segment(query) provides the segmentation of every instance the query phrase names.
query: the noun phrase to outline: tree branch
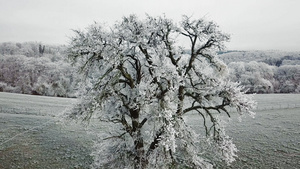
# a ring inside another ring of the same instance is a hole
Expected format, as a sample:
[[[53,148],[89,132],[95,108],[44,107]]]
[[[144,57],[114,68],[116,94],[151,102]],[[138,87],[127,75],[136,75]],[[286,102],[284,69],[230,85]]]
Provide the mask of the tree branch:
[[[144,124],[145,124],[148,119],[146,118],[145,117],[139,125],[139,128],[142,128]]]
[[[135,84],[134,86],[134,81],[129,73],[125,70],[124,69],[123,64],[121,64],[116,68],[119,69],[123,77],[128,80],[129,84],[131,88],[134,88]]]
[[[153,141],[151,143],[146,154],[147,158],[151,153],[151,151],[152,151],[159,146],[158,145],[158,144],[160,140],[161,135],[164,133],[163,128],[160,128],[157,132],[155,137]]]
[[[128,124],[124,115],[122,115],[121,120],[121,122],[125,129],[127,133],[129,133],[130,136],[132,136],[132,127]]]
[[[202,111],[196,110],[202,117],[203,119],[203,124],[205,128],[206,136],[210,136],[209,135],[208,129],[206,123],[206,119],[204,115],[202,115],[204,114],[200,112]]]
[[[105,140],[116,138],[122,138],[122,136],[123,136],[127,133],[125,132],[120,135],[118,136],[113,136],[102,139]]]

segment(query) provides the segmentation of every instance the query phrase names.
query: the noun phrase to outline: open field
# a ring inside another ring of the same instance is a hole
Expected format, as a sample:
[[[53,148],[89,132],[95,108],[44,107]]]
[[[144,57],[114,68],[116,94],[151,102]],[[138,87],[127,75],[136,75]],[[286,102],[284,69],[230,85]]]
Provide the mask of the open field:
[[[88,168],[92,161],[90,154],[90,149],[92,145],[92,139],[87,139],[85,129],[80,125],[76,125],[66,126],[57,122],[59,120],[53,117],[53,116],[62,112],[66,107],[71,105],[76,100],[72,99],[57,98],[4,93],[0,93],[0,169],[19,168],[52,168]]]
[[[78,124],[67,125],[60,124],[54,116],[60,113],[67,107],[71,105],[75,100],[71,99],[45,97],[4,93],[0,93],[0,168],[81,168],[88,168],[92,162],[92,158],[90,155],[93,137],[87,134],[85,128]],[[300,164],[300,94],[270,94],[268,95],[256,95],[255,98],[259,103],[256,117],[254,119],[246,116],[242,118],[242,122],[239,121],[236,115],[233,115],[227,126],[227,132],[233,139],[239,150],[238,154],[239,158],[229,168],[279,168],[288,169],[299,168]],[[198,123],[192,119],[194,115],[186,118],[197,127]]]

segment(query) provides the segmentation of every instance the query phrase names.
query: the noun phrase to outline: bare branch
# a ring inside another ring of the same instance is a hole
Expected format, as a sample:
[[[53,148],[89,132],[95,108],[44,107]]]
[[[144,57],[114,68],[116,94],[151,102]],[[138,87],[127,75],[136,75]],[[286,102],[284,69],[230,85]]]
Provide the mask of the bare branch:
[[[203,119],[203,124],[205,128],[206,136],[210,136],[209,135],[208,129],[206,123],[206,119],[204,115],[202,115],[204,114],[200,112],[202,111],[196,110],[202,117]]]
[[[127,133],[125,132],[121,134],[122,135],[108,137],[103,139],[104,140],[112,139],[116,138],[120,139]]]
[[[131,76],[124,68],[122,64],[120,64],[117,68],[119,69],[123,77],[128,80],[131,88],[134,88],[134,81]]]

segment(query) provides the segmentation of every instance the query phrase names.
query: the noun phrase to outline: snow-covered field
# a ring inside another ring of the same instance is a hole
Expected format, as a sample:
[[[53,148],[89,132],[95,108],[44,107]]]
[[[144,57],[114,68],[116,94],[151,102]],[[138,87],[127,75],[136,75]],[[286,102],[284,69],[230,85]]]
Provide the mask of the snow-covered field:
[[[73,103],[76,99],[69,99],[15,94],[7,93],[0,93],[0,168],[88,168],[92,162],[92,158],[90,155],[93,137],[87,134],[85,128],[79,124],[63,125],[55,116]],[[258,108],[256,117],[254,119],[250,117],[243,117],[240,123],[237,114],[233,115],[227,126],[227,132],[233,139],[239,150],[238,154],[239,158],[229,168],[285,168],[290,169],[295,168],[299,168],[300,164],[300,94],[269,94],[267,95],[256,95],[254,99],[258,101]],[[196,126],[202,127],[197,121],[193,121],[195,115],[190,115],[189,120]]]

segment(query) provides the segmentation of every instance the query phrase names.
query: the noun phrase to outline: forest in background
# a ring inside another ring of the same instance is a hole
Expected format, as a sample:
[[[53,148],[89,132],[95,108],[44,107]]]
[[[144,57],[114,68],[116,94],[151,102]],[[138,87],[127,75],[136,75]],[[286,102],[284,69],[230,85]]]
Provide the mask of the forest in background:
[[[298,52],[267,51],[230,51],[230,52],[219,54],[220,58],[228,65],[229,69],[230,79],[233,81],[239,82],[243,85],[248,89],[248,93],[300,93],[300,53]]]
[[[79,81],[75,68],[69,63],[65,53],[66,48],[65,46],[45,45],[36,42],[16,43],[8,43],[0,43],[0,91],[7,92],[38,95],[64,97],[75,97],[78,86],[77,85]]]
[[[66,55],[66,46],[60,45],[47,45],[36,42],[15,43],[9,42],[4,43],[0,43],[0,92],[8,92],[48,96],[67,97],[76,97],[76,93],[79,88],[80,77],[78,77],[77,70],[70,64]],[[229,66],[229,78],[233,81],[239,82],[247,88],[249,93],[300,93],[300,52],[266,51],[226,51],[224,52],[219,52],[219,57]]]

